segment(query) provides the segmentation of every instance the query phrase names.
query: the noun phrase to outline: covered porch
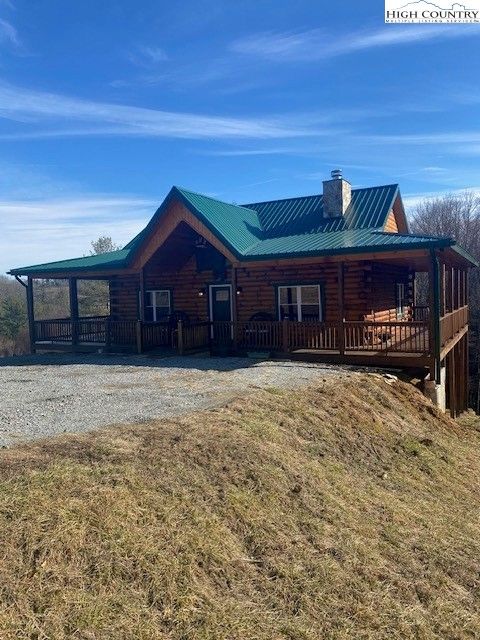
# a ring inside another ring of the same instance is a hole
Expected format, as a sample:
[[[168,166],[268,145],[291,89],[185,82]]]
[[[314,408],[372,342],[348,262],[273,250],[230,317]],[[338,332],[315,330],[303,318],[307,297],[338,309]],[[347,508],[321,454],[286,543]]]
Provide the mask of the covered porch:
[[[32,351],[67,350],[79,351],[176,352],[180,354],[202,351],[229,354],[256,352],[264,355],[381,366],[413,367],[435,369],[435,363],[443,361],[453,345],[465,335],[468,325],[467,288],[467,266],[452,262],[452,256],[424,251],[355,255],[312,261],[278,261],[274,264],[248,264],[229,261],[212,246],[198,246],[204,240],[188,229],[179,229],[147,262],[139,272],[89,276],[109,282],[109,315],[84,317],[79,313],[78,282],[89,277],[83,274],[68,276],[70,315],[63,318],[35,319],[34,278],[28,277],[27,291]]]

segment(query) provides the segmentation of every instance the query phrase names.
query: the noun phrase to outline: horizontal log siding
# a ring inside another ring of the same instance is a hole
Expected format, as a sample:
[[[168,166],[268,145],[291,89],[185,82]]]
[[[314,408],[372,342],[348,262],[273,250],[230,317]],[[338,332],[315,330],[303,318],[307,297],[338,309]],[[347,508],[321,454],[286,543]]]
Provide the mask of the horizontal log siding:
[[[131,274],[133,275],[118,276],[111,280],[110,285],[110,303],[111,315],[113,319],[135,320],[138,316],[138,293],[140,285],[139,274]]]
[[[237,272],[237,285],[242,288],[242,293],[237,299],[238,321],[246,321],[254,314],[260,312],[267,312],[277,318],[276,297],[276,286],[288,284],[322,284],[324,293],[324,321],[329,322],[338,321],[338,267],[336,263],[324,263],[320,264],[265,267],[261,265],[249,267],[238,267]],[[347,319],[358,320],[361,313],[365,314],[366,294],[363,290],[363,271],[361,263],[347,263],[345,267],[345,310]]]
[[[396,218],[393,210],[391,210],[388,216],[387,220],[385,224],[384,229],[385,232],[390,232],[397,233],[400,231],[399,230]]]
[[[276,285],[318,283],[323,284],[324,322],[338,322],[338,263],[322,263],[309,265],[261,266],[237,267],[237,286],[242,288],[241,295],[237,296],[238,321],[247,322],[254,313],[267,312],[277,318],[276,297]],[[407,295],[409,290],[408,269],[384,263],[371,263],[363,261],[346,263],[344,269],[345,320],[350,321],[366,320],[383,322],[396,320],[395,282],[405,282]],[[211,271],[197,272],[195,259],[193,256],[180,271],[170,272],[151,263],[145,268],[145,289],[171,289],[174,310],[186,312],[192,320],[208,320],[208,295],[198,297],[198,290],[204,288],[208,291],[208,285],[216,281]],[[137,319],[138,308],[139,274],[115,278],[110,287],[112,316],[117,319]],[[229,282],[232,274],[227,268],[226,277]]]
[[[209,320],[208,302],[208,285],[216,282],[212,271],[197,272],[195,257],[191,257],[181,270],[174,272],[168,272],[163,268],[159,268],[154,264],[149,264],[145,270],[145,289],[172,289],[174,311],[181,311],[187,313],[190,319]],[[200,297],[197,292],[204,287],[207,291],[207,295]],[[228,282],[230,277],[230,269],[227,268],[226,275]]]

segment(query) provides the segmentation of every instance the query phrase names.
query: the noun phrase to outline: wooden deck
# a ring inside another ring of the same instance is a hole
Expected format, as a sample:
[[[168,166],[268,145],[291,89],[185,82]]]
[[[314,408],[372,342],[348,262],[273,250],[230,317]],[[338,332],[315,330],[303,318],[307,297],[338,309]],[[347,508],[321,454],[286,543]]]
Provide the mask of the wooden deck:
[[[139,320],[118,320],[107,317],[43,320],[35,321],[35,346],[36,350],[99,351],[128,351],[137,353],[162,348],[182,354],[203,350],[226,354],[257,352],[297,359],[381,366],[410,367],[431,366],[435,346],[431,338],[431,325],[428,320],[387,322],[358,322],[346,321],[337,323],[280,321],[214,322],[205,321],[186,324],[146,323]],[[443,358],[468,330],[468,309],[461,307],[440,319],[440,346]]]

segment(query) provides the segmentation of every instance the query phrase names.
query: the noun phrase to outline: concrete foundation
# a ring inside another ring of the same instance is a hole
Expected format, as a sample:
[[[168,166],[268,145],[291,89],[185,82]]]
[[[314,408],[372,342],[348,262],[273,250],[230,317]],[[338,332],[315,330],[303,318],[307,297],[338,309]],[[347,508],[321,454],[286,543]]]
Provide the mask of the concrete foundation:
[[[441,376],[440,374],[441,381],[438,385],[435,380],[431,380],[429,376],[425,379],[425,385],[424,392],[427,397],[431,399],[434,404],[443,411],[446,411],[446,368],[444,363],[443,363],[440,370]]]

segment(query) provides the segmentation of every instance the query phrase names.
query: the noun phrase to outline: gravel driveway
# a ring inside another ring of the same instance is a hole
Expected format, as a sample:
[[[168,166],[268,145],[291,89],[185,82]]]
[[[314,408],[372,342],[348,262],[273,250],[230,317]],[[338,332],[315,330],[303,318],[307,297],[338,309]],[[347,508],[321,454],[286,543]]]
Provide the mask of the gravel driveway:
[[[6,446],[28,439],[33,439],[66,432],[78,432],[112,424],[139,422],[162,416],[172,416],[221,404],[238,395],[259,387],[292,388],[307,384],[313,380],[340,373],[342,368],[316,364],[231,358],[177,357],[159,358],[139,356],[90,356],[42,355],[0,359],[0,446]]]

